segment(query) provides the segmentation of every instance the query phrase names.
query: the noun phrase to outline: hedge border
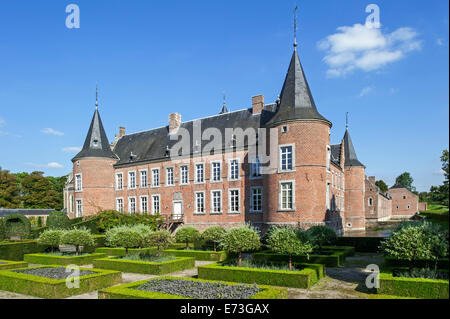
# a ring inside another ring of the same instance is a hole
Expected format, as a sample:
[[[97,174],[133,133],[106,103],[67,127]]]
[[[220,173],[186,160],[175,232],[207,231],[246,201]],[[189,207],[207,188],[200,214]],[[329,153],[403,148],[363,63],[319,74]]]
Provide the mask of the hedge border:
[[[174,260],[163,262],[152,262],[138,261],[118,259],[120,257],[110,257],[106,258],[102,258],[94,260],[93,263],[95,268],[116,270],[125,272],[130,273],[135,273],[157,275],[162,275],[179,271],[195,268],[195,262],[194,258],[190,257],[176,257],[176,260]]]
[[[449,280],[442,280],[419,278],[410,278],[394,277],[391,271],[389,272],[383,272],[379,274],[379,282],[380,286],[377,290],[377,294],[391,295],[404,297],[408,297],[424,299],[449,299]]]
[[[371,253],[375,253],[379,252],[379,247],[381,243],[385,238],[383,237],[338,237],[336,244],[338,246],[350,246],[354,247],[356,252]]]
[[[1,260],[0,258],[0,270],[15,269],[24,268],[28,267],[28,263],[24,262],[13,261],[5,260]]]
[[[322,250],[326,253],[332,253],[329,255],[315,255],[314,253],[309,255],[309,260],[307,256],[293,255],[291,260],[295,263],[301,263],[322,264],[328,267],[340,267],[344,265],[345,261],[345,252],[341,251],[334,251]],[[252,254],[252,259],[255,261],[281,262],[288,262],[289,258],[288,254],[280,254],[274,253],[270,252],[260,252]]]
[[[78,256],[57,256],[46,254],[28,254],[24,255],[24,261],[32,264],[51,265],[84,265],[92,264],[94,260],[105,257],[106,255],[102,253],[95,253],[91,254],[87,254]]]
[[[394,257],[385,256],[385,266],[390,267],[408,267],[410,262],[408,260],[400,259],[392,258]],[[430,260],[415,260],[413,264],[415,268],[434,268],[435,262],[436,261]],[[438,261],[437,265],[439,269],[449,269],[449,259],[447,258],[441,258],[443,259],[438,259]]]
[[[351,246],[323,246],[322,249],[326,251],[335,251],[344,252],[346,258],[347,257],[351,257],[355,255],[356,251],[355,252],[355,247]]]
[[[198,267],[198,279],[215,280],[222,280],[231,282],[235,282],[253,284],[287,287],[307,289],[311,287],[325,276],[325,266],[321,264],[316,264],[294,263],[297,266],[301,266],[306,267],[300,271],[278,270],[258,269],[252,268],[229,266],[224,266],[224,262],[221,262]]]
[[[143,291],[132,289],[148,282],[149,280],[143,280],[143,281],[136,282],[122,285],[100,290],[98,294],[99,299],[194,299],[176,295],[163,293]],[[263,290],[248,299],[287,299],[288,295],[287,292],[287,288],[276,287],[261,285],[257,286]],[[190,281],[199,282],[212,282],[216,283],[217,281],[198,279],[191,278],[169,277],[163,276],[165,277],[158,277],[150,279],[151,280],[158,279],[169,279]],[[231,286],[239,284],[237,283],[219,281],[220,283]]]
[[[96,254],[97,253],[101,253],[106,254],[106,256],[124,257],[126,254],[126,248],[122,248],[100,247],[95,249]],[[145,254],[147,253],[152,254],[157,252],[156,248],[150,247],[152,248],[132,249],[128,249],[128,254],[134,255],[142,253]]]
[[[162,252],[165,255],[169,255],[179,257],[192,257],[196,260],[201,261],[224,261],[227,257],[227,255],[225,251],[206,251],[190,250],[173,249],[169,249]]]
[[[23,225],[25,234],[23,234],[21,238],[26,237],[24,238],[29,238],[31,231],[31,223],[29,219],[25,216],[24,215],[15,213],[16,214],[11,214],[7,215],[3,218],[5,233],[5,237],[7,238],[12,236],[14,234],[10,234],[10,230],[8,226],[8,222],[11,220],[18,219]]]
[[[67,288],[65,279],[59,280],[32,275],[14,272],[10,270],[0,270],[0,290],[6,291],[50,299],[59,299],[81,294],[108,287],[118,284],[122,282],[122,276],[121,272],[100,269],[82,268],[78,268],[81,270],[87,270],[97,273],[80,277],[80,288]],[[33,267],[25,269],[47,268],[50,266],[41,266],[39,267]],[[49,267],[58,268],[62,266],[55,265]]]
[[[24,261],[24,255],[27,254],[44,252],[47,246],[42,246],[38,244],[36,240],[29,240],[25,239],[25,240],[16,241],[12,242],[0,242],[0,258],[7,260],[16,261]]]

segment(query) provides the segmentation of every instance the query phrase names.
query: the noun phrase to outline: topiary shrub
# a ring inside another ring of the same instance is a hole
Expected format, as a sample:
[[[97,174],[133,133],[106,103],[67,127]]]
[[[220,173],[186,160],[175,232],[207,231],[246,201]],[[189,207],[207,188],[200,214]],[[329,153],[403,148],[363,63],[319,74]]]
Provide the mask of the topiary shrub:
[[[147,235],[145,239],[149,246],[152,247],[157,247],[157,256],[161,256],[161,251],[165,249],[172,243],[173,239],[171,235],[168,231],[164,230],[160,230],[160,231],[151,232]]]
[[[66,229],[70,228],[71,224],[70,220],[66,214],[62,212],[56,211],[51,213],[50,213],[48,217],[47,216],[46,226],[51,229]]]
[[[5,231],[5,237],[7,238],[16,237],[25,238],[29,236],[31,231],[31,225],[29,220],[24,215],[20,214],[11,214],[4,217]]]
[[[3,218],[0,218],[0,241],[4,240],[6,237],[6,232],[4,220]]]
[[[193,243],[194,242],[200,238],[200,232],[195,228],[191,226],[185,226],[181,228],[176,232],[175,237],[176,242],[181,243],[186,243],[186,249],[189,250],[189,243]]]
[[[214,245],[214,251],[217,251],[217,245],[220,241],[223,236],[226,232],[223,228],[216,226],[208,228],[200,235],[202,239],[208,242],[212,242]]]
[[[131,227],[131,228],[139,233],[141,237],[141,241],[139,244],[138,248],[142,248],[147,247],[148,244],[147,244],[146,240],[148,236],[152,233],[152,228],[146,225],[142,224],[138,224]]]
[[[72,230],[68,230],[64,231],[61,237],[61,244],[64,245],[74,245],[76,248],[76,254],[78,257],[80,250],[80,246],[93,246],[95,243],[94,237],[89,230],[85,229],[74,229]]]
[[[238,253],[238,266],[240,267],[242,264],[242,252],[250,251],[259,249],[261,245],[259,236],[257,231],[248,225],[247,225],[236,228],[234,228],[225,233],[220,241],[220,246],[225,250],[230,253]]]
[[[141,233],[136,229],[132,227],[128,226],[118,226],[111,229],[106,232],[106,240],[109,246],[114,247],[118,247],[125,248],[126,252],[125,253],[127,257],[129,248],[139,248],[142,244],[144,240]]]
[[[39,237],[37,242],[41,245],[46,245],[51,247],[52,252],[54,252],[55,248],[58,248],[61,242],[61,238],[63,234],[63,230],[57,229],[50,229],[52,230],[47,230],[42,233]]]
[[[309,237],[313,244],[319,248],[319,252],[322,252],[322,247],[325,245],[333,245],[335,244],[337,240],[337,236],[335,230],[329,227],[325,226],[313,226],[306,231],[306,235]]]

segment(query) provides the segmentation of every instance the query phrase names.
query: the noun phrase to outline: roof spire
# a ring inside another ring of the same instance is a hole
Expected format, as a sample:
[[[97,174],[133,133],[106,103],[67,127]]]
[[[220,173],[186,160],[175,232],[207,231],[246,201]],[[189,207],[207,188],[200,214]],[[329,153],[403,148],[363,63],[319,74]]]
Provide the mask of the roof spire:
[[[98,110],[98,81],[96,84],[96,110]]]
[[[348,118],[349,112],[346,112],[346,130],[348,130],[349,126],[349,116]]]
[[[224,90],[223,95],[223,106],[221,112],[218,114],[224,114],[229,112],[226,106],[226,95]]]
[[[298,7],[299,6],[295,5],[294,12],[294,49],[295,51],[298,45],[297,40],[297,11]]]

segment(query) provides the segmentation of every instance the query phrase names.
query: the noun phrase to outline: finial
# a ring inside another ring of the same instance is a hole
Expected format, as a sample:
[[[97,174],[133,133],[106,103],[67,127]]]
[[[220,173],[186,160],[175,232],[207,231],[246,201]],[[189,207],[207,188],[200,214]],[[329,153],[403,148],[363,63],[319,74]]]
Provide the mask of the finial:
[[[98,83],[97,81],[96,88],[96,110],[98,110]]]
[[[299,6],[295,5],[294,12],[294,47],[295,51],[298,45],[297,40],[297,11],[298,7]]]
[[[348,118],[349,112],[346,112],[346,127],[347,131],[349,127],[349,119]]]
[[[224,90],[223,92],[223,105],[225,109],[226,107],[226,94]]]

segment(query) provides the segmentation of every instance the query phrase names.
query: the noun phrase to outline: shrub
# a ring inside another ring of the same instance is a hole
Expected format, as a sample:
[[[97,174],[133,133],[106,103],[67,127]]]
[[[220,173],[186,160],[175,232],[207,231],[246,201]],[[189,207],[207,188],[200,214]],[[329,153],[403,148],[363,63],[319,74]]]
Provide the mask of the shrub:
[[[307,241],[301,240],[294,231],[293,229],[289,228],[280,228],[273,231],[268,239],[268,247],[273,251],[277,253],[289,255],[289,270],[292,270],[292,255],[305,255],[309,258],[309,253],[312,252],[313,246]]]
[[[37,221],[37,228],[39,228],[43,227],[43,220],[42,216],[38,216]]]
[[[15,236],[23,238],[29,235],[31,230],[31,226],[30,222],[24,215],[20,214],[11,214],[4,217],[5,236],[6,238],[15,237]]]
[[[57,248],[58,248],[60,244],[63,231],[58,229],[52,229],[44,231],[38,238],[38,243],[41,245],[46,245],[51,247],[52,253],[56,247]]]
[[[70,230],[64,231],[61,237],[61,244],[66,245],[74,245],[76,248],[76,255],[79,256],[80,246],[93,246],[95,243],[94,237],[89,230],[85,229],[72,229],[74,230]]]
[[[141,238],[138,248],[143,248],[147,246],[146,238],[152,231],[151,227],[148,226],[143,224],[139,224],[131,227],[131,229],[132,229],[140,234]]]
[[[185,226],[181,228],[176,232],[175,237],[176,241],[180,243],[186,243],[186,248],[188,251],[189,247],[189,243],[190,243],[194,242],[200,238],[200,232],[195,228],[191,226]]]
[[[69,228],[71,224],[70,220],[66,214],[62,212],[56,211],[51,213],[49,213],[51,214],[47,217],[46,226],[51,229],[67,229]]]
[[[314,226],[312,227],[306,231],[306,235],[308,235],[313,243],[315,245],[319,247],[319,251],[322,252],[322,247],[325,245],[332,245],[336,243],[337,237],[335,230],[329,227],[325,226]]]
[[[165,249],[173,242],[171,234],[167,231],[165,230],[161,230],[159,231],[152,232],[148,234],[147,233],[146,239],[145,239],[149,246],[152,246],[157,247],[158,252],[157,253],[158,257],[159,256],[161,255],[161,251]]]
[[[242,264],[242,252],[256,250],[260,248],[260,238],[257,231],[247,225],[241,227],[232,229],[225,233],[220,242],[221,247],[225,250],[230,253],[238,253],[238,265],[241,266]]]
[[[203,240],[211,242],[213,242],[214,246],[214,251],[217,251],[217,245],[220,241],[222,237],[226,232],[223,228],[216,226],[207,229],[203,232],[201,236]]]
[[[149,227],[154,231],[158,230],[163,223],[163,219],[160,215],[138,214],[129,214],[121,213],[117,211],[110,210],[108,211],[103,211],[97,215],[97,227],[100,232],[104,232],[114,227],[124,225],[134,225],[143,224]]]
[[[143,242],[143,238],[141,233],[136,229],[132,227],[128,226],[117,226],[107,231],[106,235],[106,239],[109,245],[113,247],[121,247],[125,248],[126,252],[126,256],[128,256],[128,248],[138,248]]]
[[[4,240],[6,238],[6,234],[5,223],[3,218],[0,218],[0,241]]]

